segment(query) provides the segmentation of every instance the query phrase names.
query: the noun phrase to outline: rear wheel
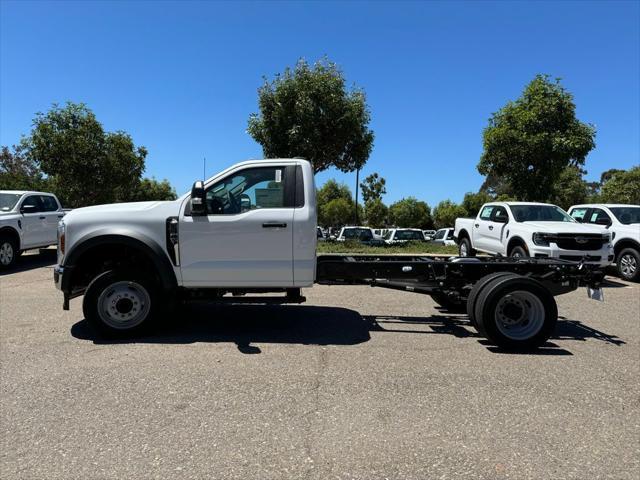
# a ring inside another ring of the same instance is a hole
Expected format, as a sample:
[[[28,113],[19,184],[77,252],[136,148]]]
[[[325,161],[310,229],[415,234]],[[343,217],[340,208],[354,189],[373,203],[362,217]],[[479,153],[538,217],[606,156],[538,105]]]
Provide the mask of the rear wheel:
[[[498,278],[509,276],[517,276],[519,275],[509,272],[496,272],[481,278],[472,288],[467,299],[466,310],[468,316],[471,324],[484,336],[485,332],[480,330],[480,328],[475,318],[475,308],[477,301],[479,295],[490,282]]]
[[[470,240],[465,237],[460,240],[459,247],[459,256],[462,257],[473,257],[476,255],[476,251],[472,248]]]
[[[123,337],[141,333],[150,327],[158,313],[162,311],[160,304],[161,300],[156,284],[153,280],[135,272],[121,271],[108,271],[98,276],[91,282],[86,291],[83,302],[83,312],[87,321],[99,334],[109,337]]]
[[[545,287],[535,280],[519,276],[503,276],[495,279],[488,283],[478,296],[475,308],[475,318],[480,328],[491,342],[502,348],[514,350],[526,350],[538,347],[545,343],[551,335],[557,322],[557,306],[555,300],[551,294]]]
[[[6,235],[0,235],[0,269],[6,269],[11,267],[15,262],[19,254],[18,246],[17,245],[15,239],[10,236],[5,234]]]
[[[616,262],[617,270],[620,277],[628,281],[632,281],[636,282],[640,281],[640,252],[633,248],[626,248],[619,253]]]
[[[529,257],[529,255],[525,248],[521,246],[516,246],[511,249],[509,253],[509,257],[516,258],[525,258]]]

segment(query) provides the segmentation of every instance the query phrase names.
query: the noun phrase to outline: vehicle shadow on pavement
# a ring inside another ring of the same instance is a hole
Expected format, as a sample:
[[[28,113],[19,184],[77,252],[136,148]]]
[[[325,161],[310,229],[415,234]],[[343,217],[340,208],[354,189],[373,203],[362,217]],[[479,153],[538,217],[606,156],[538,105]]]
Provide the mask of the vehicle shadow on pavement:
[[[257,343],[269,343],[315,345],[354,345],[368,341],[370,338],[368,322],[357,312],[346,308],[311,306],[237,305],[217,305],[195,304],[182,307],[152,333],[137,338],[117,339],[106,339],[96,336],[85,319],[72,326],[71,333],[75,338],[92,341],[96,344],[134,343],[185,344],[200,342],[235,343],[240,352],[250,354],[262,353],[260,348],[250,344]]]
[[[41,249],[39,254],[23,254],[17,259],[14,265],[7,270],[0,270],[0,276],[9,275],[35,269],[54,265],[57,260],[57,251],[54,249]]]

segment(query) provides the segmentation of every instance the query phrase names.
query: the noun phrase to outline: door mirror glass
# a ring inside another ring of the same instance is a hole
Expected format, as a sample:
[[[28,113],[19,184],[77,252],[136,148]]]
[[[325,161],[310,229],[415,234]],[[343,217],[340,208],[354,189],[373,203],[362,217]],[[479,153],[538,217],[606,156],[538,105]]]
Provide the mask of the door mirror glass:
[[[598,225],[604,226],[608,227],[610,225],[610,221],[608,218],[600,217],[598,218],[597,218],[595,223]]]
[[[506,214],[500,213],[501,214],[497,214],[494,218],[494,221],[498,223],[508,223],[508,217]]]
[[[206,215],[206,211],[205,192],[204,185],[203,181],[196,181],[193,185],[191,193],[190,205],[191,207],[191,216],[201,216]]]

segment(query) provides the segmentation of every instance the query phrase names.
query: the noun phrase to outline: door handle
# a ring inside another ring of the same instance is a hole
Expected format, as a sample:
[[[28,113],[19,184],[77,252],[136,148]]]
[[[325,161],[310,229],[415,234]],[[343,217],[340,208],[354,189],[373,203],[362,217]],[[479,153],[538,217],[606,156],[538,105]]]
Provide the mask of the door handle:
[[[479,224],[477,223],[473,226],[475,226],[475,228],[479,228]]]
[[[46,216],[40,216],[39,219],[44,220],[46,219]]]
[[[63,215],[58,215],[57,219],[58,218],[62,218],[65,216]]]
[[[262,226],[264,228],[285,228],[287,227],[287,223],[269,222],[265,222],[267,223],[263,223]]]
[[[493,230],[494,227],[491,225],[487,228],[490,230]]]

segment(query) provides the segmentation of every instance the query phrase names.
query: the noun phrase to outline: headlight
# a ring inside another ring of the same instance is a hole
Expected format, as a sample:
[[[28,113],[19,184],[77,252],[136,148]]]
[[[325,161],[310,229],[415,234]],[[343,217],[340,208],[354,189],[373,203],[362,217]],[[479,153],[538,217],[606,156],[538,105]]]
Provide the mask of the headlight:
[[[537,232],[533,234],[532,239],[533,243],[540,246],[549,246],[549,238],[551,235],[545,233]]]
[[[65,254],[66,232],[66,226],[64,222],[64,220],[60,220],[58,224],[57,230],[58,242],[58,248],[61,254]]]

